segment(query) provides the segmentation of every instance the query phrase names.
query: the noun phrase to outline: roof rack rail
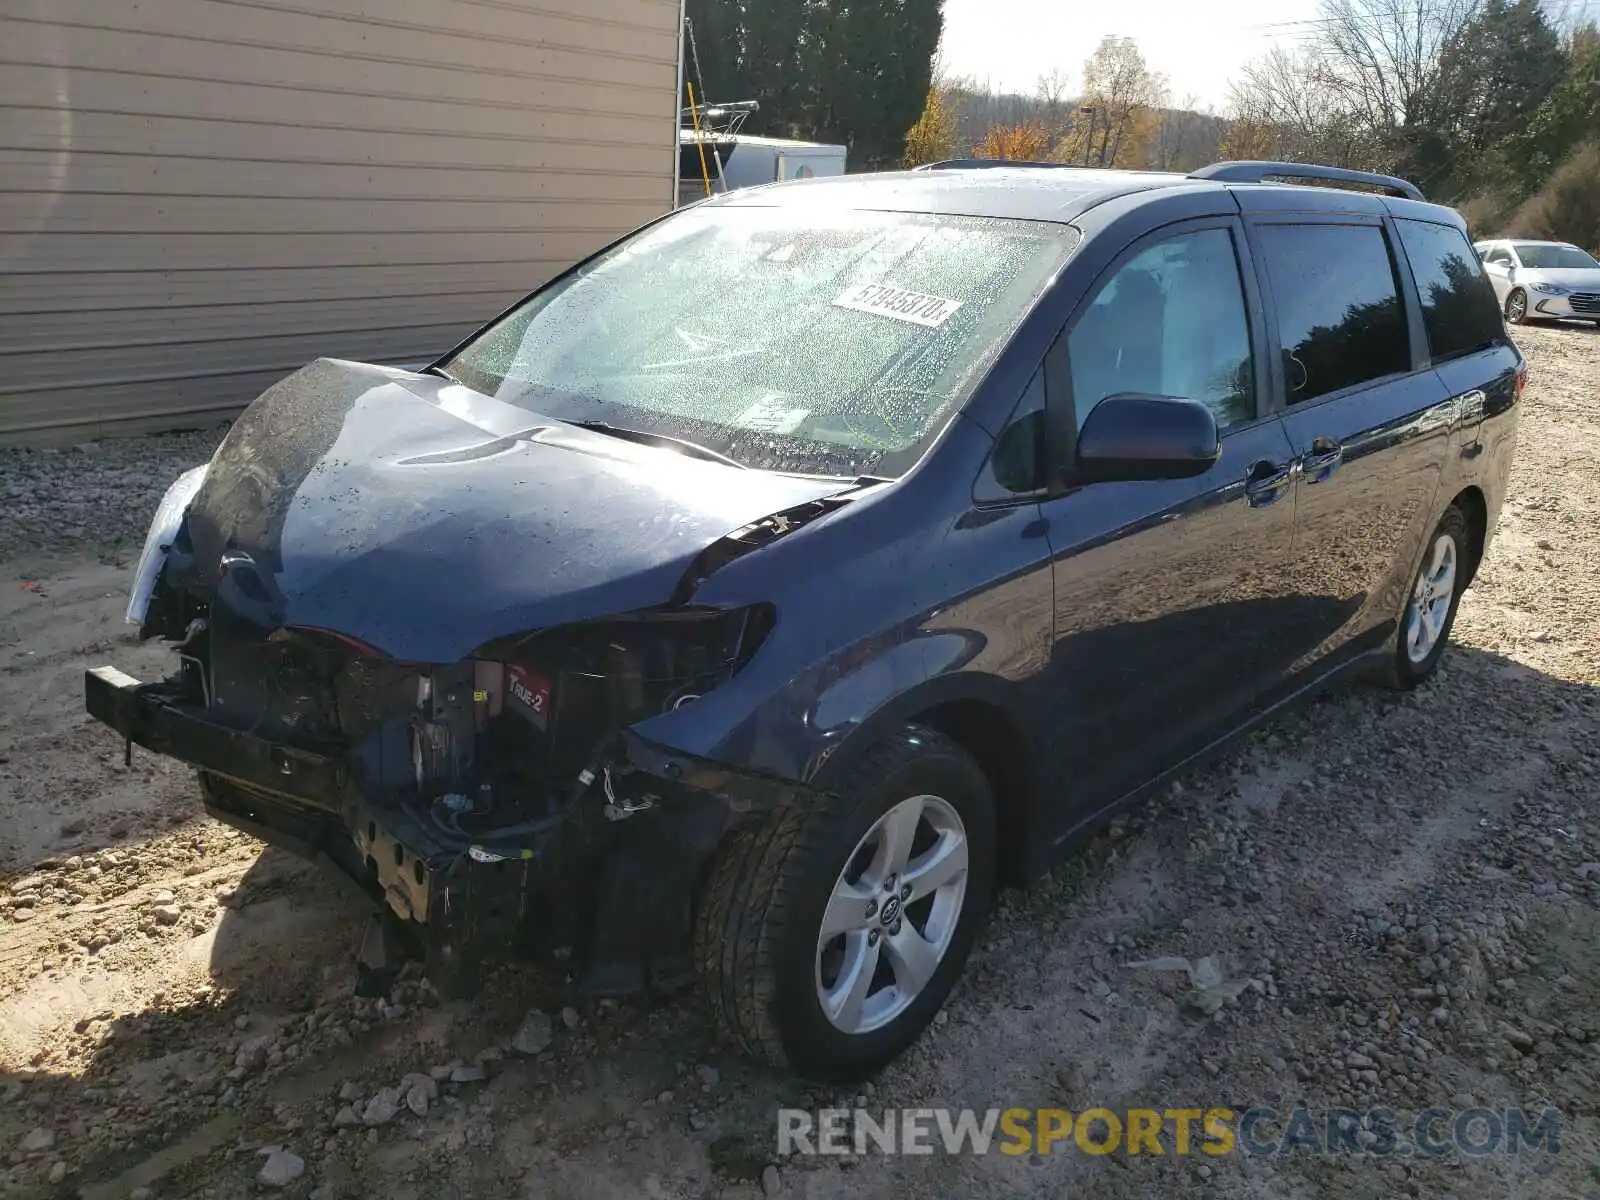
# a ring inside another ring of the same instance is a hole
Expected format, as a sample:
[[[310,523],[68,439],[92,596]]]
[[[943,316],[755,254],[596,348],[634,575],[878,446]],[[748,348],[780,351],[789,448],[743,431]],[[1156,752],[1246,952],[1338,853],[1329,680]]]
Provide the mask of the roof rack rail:
[[[916,171],[992,168],[1028,168],[1083,169],[1077,164],[1038,161],[977,158],[959,158],[923,164],[911,169]]]
[[[1422,191],[1413,183],[1396,177],[1375,173],[1315,164],[1266,161],[1226,161],[1212,164],[1191,173],[1189,178],[1228,182],[1265,182],[1275,178],[1309,180],[1331,183],[1361,184],[1377,189],[1385,194],[1421,201],[1426,199]]]

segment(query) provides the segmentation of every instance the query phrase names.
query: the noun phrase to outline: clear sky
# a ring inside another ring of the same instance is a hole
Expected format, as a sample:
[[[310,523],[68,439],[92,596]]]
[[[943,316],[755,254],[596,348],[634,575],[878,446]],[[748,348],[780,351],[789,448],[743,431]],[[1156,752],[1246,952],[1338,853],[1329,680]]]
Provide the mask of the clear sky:
[[[944,64],[949,73],[987,81],[998,90],[1032,92],[1040,76],[1054,68],[1065,69],[1072,92],[1082,84],[1082,64],[1107,34],[1135,38],[1152,68],[1167,75],[1174,104],[1193,94],[1202,106],[1225,107],[1229,80],[1243,63],[1262,54],[1275,40],[1291,42],[1307,33],[1305,22],[1317,14],[1317,0],[1082,0],[945,0]]]

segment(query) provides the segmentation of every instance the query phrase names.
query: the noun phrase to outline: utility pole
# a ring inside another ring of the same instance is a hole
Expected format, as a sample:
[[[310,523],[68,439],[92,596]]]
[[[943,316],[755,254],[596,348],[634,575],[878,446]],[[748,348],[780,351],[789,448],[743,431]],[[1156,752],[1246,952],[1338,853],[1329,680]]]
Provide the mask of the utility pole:
[[[1097,116],[1100,110],[1099,106],[1093,105],[1080,106],[1080,113],[1089,115],[1089,123],[1085,134],[1082,165],[1088,165],[1093,142],[1093,138]]]

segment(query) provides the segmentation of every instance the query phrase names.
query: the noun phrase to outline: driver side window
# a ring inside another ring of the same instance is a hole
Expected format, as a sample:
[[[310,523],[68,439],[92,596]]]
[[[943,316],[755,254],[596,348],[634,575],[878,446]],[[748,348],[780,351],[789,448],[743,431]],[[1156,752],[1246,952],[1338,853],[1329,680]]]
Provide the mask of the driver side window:
[[[1245,300],[1232,236],[1227,229],[1207,229],[1178,235],[1149,246],[1122,265],[1103,286],[1068,336],[1068,354],[1076,419],[1080,429],[1089,412],[1105,397],[1122,392],[1190,398],[1210,407],[1220,431],[1254,418],[1256,411],[1253,362]]]

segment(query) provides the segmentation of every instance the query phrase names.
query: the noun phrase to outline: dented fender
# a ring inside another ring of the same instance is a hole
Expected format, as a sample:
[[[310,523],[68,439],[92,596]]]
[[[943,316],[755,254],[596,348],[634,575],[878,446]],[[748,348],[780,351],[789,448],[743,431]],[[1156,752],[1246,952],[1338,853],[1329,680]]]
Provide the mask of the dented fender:
[[[158,506],[147,535],[136,567],[134,583],[125,615],[128,624],[143,626],[157,580],[189,505],[203,484],[209,468],[208,464],[183,472],[167,490]]]
[[[1037,508],[1017,507],[990,521],[962,523],[934,515],[953,511],[944,489],[968,491],[993,442],[975,423],[957,419],[946,434],[947,471],[913,473],[891,487],[863,493],[851,502],[847,519],[821,521],[765,554],[731,562],[703,582],[696,601],[712,608],[732,607],[758,597],[774,605],[773,632],[741,671],[693,705],[636,723],[636,734],[657,744],[761,776],[816,787],[858,747],[939,705],[967,699],[994,708],[1022,729],[1034,719],[1038,700],[1028,690],[1047,654],[1053,594],[1047,556],[1041,556]],[[1045,621],[1019,624],[1016,639],[1003,638],[985,595],[995,582],[1025,570],[1013,589],[1040,612]]]

